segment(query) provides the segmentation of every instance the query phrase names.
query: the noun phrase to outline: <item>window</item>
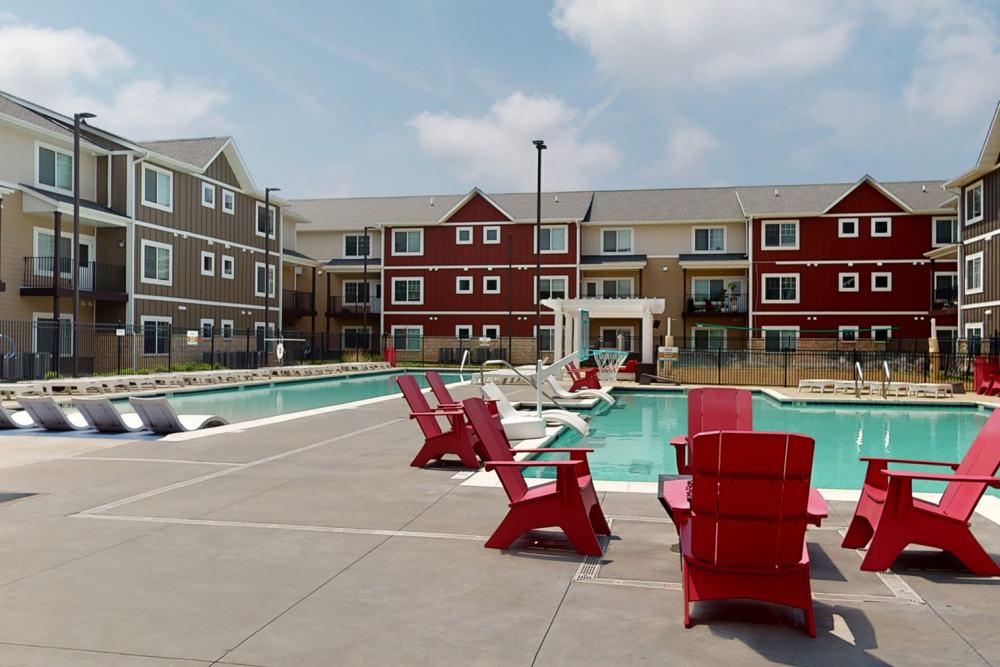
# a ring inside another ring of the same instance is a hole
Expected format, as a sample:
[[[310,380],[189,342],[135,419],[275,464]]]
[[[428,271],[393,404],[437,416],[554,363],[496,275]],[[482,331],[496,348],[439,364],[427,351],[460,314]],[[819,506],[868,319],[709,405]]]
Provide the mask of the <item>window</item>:
[[[344,257],[363,257],[370,254],[370,237],[364,235],[350,234],[344,235]]]
[[[550,353],[554,351],[555,335],[555,331],[553,326],[541,326],[540,338],[541,352],[548,352]]]
[[[799,221],[768,222],[764,222],[762,226],[762,249],[767,250],[795,250],[799,248]]]
[[[256,204],[256,212],[255,216],[256,224],[255,232],[257,236],[264,237],[265,233],[269,238],[274,239],[275,235],[276,206],[271,205],[268,211],[266,220],[264,213],[264,203],[258,201]]]
[[[469,245],[473,243],[473,227],[456,227],[456,244],[461,245]]]
[[[140,320],[143,336],[143,354],[148,356],[155,355],[167,355],[171,339],[172,321],[170,317],[143,316]]]
[[[274,265],[266,265],[257,261],[255,264],[255,296],[262,297],[266,296],[273,298],[275,294],[275,269]]]
[[[693,228],[693,251],[697,253],[720,252],[725,252],[726,240],[725,227],[720,227],[716,228]]]
[[[201,187],[202,191],[201,201],[202,205],[208,208],[215,209],[216,201],[216,187],[210,183],[202,182]]]
[[[221,335],[224,340],[232,340],[234,336],[234,324],[233,320],[228,320],[224,319],[220,321]]]
[[[855,325],[847,325],[838,327],[838,334],[841,341],[846,342],[856,342],[858,339],[859,327]]]
[[[215,255],[213,252],[203,251],[200,254],[200,274],[206,276],[215,276]]]
[[[420,351],[423,328],[422,326],[391,326],[391,334],[393,338],[393,345],[396,350],[401,351]]]
[[[211,339],[214,335],[214,320],[209,318],[201,318],[199,325],[200,337],[206,339]]]
[[[33,275],[51,276],[55,265],[55,252],[54,231],[36,227],[33,230],[33,249],[34,257],[39,258],[33,261]],[[72,234],[64,231],[61,236],[59,248],[60,256],[60,273],[68,279],[72,274]],[[86,270],[90,265],[90,260],[94,256],[95,238],[90,236],[81,236],[79,248],[79,267]],[[92,288],[93,280],[93,271],[83,270],[80,274],[82,290]]]
[[[172,194],[173,176],[172,172],[149,165],[143,165],[142,174],[142,205],[166,211],[172,213]]]
[[[222,211],[227,214],[234,215],[235,213],[235,192],[224,189],[222,191]]]
[[[366,297],[370,299],[371,290],[370,286],[367,294],[364,292],[364,281],[345,281],[343,284],[343,299],[345,304],[350,305],[364,304]]]
[[[633,234],[633,230],[629,229],[606,229],[602,231],[602,254],[629,254],[633,252],[633,245],[632,240]]]
[[[423,304],[423,278],[392,278],[392,286],[393,290],[392,303],[397,304],[414,304],[418,305]]]
[[[892,274],[888,272],[873,272],[871,275],[871,291],[891,291],[892,287]]]
[[[496,276],[484,276],[483,281],[483,294],[497,294],[501,292],[500,284],[501,286],[500,278]]]
[[[141,281],[145,283],[164,285],[172,285],[172,255],[173,249],[171,245],[142,239],[140,246],[142,251],[141,264]]]
[[[721,309],[727,301],[731,303],[734,298],[738,301],[742,294],[743,282],[721,277],[719,278],[692,278],[692,293],[691,297],[697,306],[711,304]]]
[[[38,145],[37,150],[37,184],[65,192],[72,193],[72,187],[73,159],[72,154],[54,148]]]
[[[964,201],[965,223],[967,225],[983,220],[983,181],[979,182],[967,187],[965,191],[965,197]]]
[[[951,307],[957,305],[958,287],[958,274],[955,272],[934,272],[934,300],[936,304]]]
[[[343,327],[342,332],[343,340],[342,349],[366,349],[370,348],[370,327],[362,327],[356,326],[354,327]]]
[[[608,279],[590,280],[584,282],[584,296],[590,298],[629,298],[633,296],[633,280],[630,278],[606,278]]]
[[[838,237],[845,238],[858,237],[858,218],[842,218],[838,220]]]
[[[456,294],[469,294],[473,293],[473,277],[461,276],[456,278]]]
[[[266,330],[263,322],[255,322],[254,327],[256,350],[259,354],[263,352],[265,347],[265,342],[268,342],[268,349],[273,350],[274,348],[273,341],[265,341],[265,338],[274,338],[274,324],[268,323]],[[265,330],[267,333],[265,336]]]
[[[763,296],[762,303],[799,303],[799,274],[762,274],[763,288]]]
[[[859,273],[839,273],[838,276],[839,283],[838,291],[843,292],[859,292]]]
[[[981,350],[984,328],[983,323],[967,323],[965,326],[965,337],[966,335],[968,349],[974,353],[979,353]]]
[[[412,230],[402,229],[393,230],[393,255],[423,255],[423,229]]]
[[[967,256],[965,260],[965,294],[977,294],[983,292],[984,253],[981,251]]]
[[[881,342],[887,342],[891,337],[892,331],[892,327],[888,326],[871,326],[871,337],[874,341]]]
[[[958,220],[955,218],[933,218],[933,233],[932,246],[938,247],[958,242]]]
[[[691,329],[692,337],[691,345],[695,350],[716,349],[722,349],[726,348],[726,330],[724,329],[694,327]]]
[[[482,337],[487,338],[494,339],[498,339],[500,336],[500,329],[499,325],[483,325],[482,330]]]
[[[797,340],[799,336],[799,327],[764,327],[763,335],[765,343],[765,349],[769,351],[794,351],[797,346]]]
[[[871,237],[890,237],[892,234],[892,219],[887,217],[873,217],[871,220]]]
[[[233,279],[235,276],[235,261],[233,256],[222,255],[221,264],[221,277],[225,279]]]
[[[473,329],[471,325],[456,325],[455,330],[455,337],[461,340],[466,340],[471,338]]]
[[[483,244],[499,244],[501,241],[501,230],[499,226],[487,226],[483,228]]]
[[[72,354],[73,329],[71,315],[61,315],[57,326],[56,322],[53,318],[51,313],[33,313],[32,319],[34,323],[33,334],[33,345],[32,352],[52,354],[58,336],[58,348],[60,356]]]
[[[599,333],[601,347],[605,349],[615,349],[625,351],[633,351],[634,329],[631,327],[601,327]]]
[[[562,299],[567,298],[568,284],[568,280],[566,276],[560,277],[541,277],[539,283],[539,293],[540,299]]]
[[[555,254],[567,252],[568,247],[567,242],[567,228],[564,224],[563,226],[542,226],[540,232],[541,245],[540,250],[541,254]]]

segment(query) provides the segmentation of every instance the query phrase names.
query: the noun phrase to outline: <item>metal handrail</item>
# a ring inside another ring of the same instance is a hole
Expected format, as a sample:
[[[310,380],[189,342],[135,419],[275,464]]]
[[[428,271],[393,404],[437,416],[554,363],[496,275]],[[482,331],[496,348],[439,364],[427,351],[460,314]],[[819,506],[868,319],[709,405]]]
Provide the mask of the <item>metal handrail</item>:
[[[489,365],[492,366],[499,366],[507,368],[511,370],[533,388],[537,392],[541,390],[545,397],[558,407],[562,409],[567,409],[556,400],[556,398],[540,389],[534,380],[525,375],[517,368],[505,360],[498,359],[484,361],[480,366],[480,385],[485,385],[485,367]]]
[[[460,378],[464,383],[464,367],[470,355],[470,350],[466,349],[463,354],[460,365],[459,372]]]
[[[888,361],[884,360],[883,365],[884,377],[882,385],[882,397],[887,400],[888,394],[888,389],[891,385],[892,379],[891,370],[889,366]]]
[[[854,378],[855,388],[855,392],[856,398],[860,399],[861,395],[861,388],[864,384],[864,379],[863,372],[861,367],[860,362],[855,362],[855,374]]]

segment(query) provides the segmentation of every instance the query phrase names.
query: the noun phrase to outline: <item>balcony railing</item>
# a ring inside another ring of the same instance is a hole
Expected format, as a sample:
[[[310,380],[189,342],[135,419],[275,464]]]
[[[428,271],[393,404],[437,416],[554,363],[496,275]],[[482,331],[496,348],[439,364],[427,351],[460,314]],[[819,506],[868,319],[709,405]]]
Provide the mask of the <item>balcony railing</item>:
[[[621,291],[615,294],[601,294],[603,293],[589,294],[585,295],[585,298],[610,299],[623,299],[636,298],[637,295],[633,292],[629,291]]]
[[[78,267],[80,291],[91,293],[109,293],[124,294],[126,290],[126,270],[124,266],[95,262],[87,262]],[[24,267],[22,287],[32,290],[53,290],[54,286],[55,257],[24,257]],[[68,258],[60,258],[58,276],[58,286],[60,291],[73,289],[72,259]]]
[[[713,299],[710,295],[697,294],[686,296],[686,313],[703,315],[708,314],[736,315],[748,313],[748,301],[746,295],[739,294],[729,295],[718,295]]]
[[[957,286],[950,286],[948,287],[939,287],[934,289],[933,294],[933,310],[944,310],[957,308],[958,296],[959,291]]]
[[[296,290],[283,290],[282,310],[288,313],[295,315],[307,315],[315,312],[314,301],[314,296],[311,292],[307,292]]]
[[[362,315],[365,311],[365,303],[346,300],[342,297],[328,296],[327,313],[333,316],[340,315]],[[367,312],[370,314],[375,313],[381,313],[381,298],[374,298],[369,301]]]

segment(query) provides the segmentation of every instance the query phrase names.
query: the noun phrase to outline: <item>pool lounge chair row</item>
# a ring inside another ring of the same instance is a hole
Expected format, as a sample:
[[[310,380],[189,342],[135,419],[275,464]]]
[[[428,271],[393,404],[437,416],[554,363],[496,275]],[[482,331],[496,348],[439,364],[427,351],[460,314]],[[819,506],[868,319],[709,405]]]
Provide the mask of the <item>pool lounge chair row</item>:
[[[33,397],[20,397],[18,401],[23,410],[12,412],[0,405],[0,429],[23,429],[40,428],[51,431],[81,431],[94,430],[106,433],[150,432],[160,434],[185,432],[225,425],[227,421],[221,417],[205,415],[178,415],[166,398],[158,397],[143,398],[133,397],[128,400],[135,412],[120,412],[107,397],[82,397],[73,399],[77,411],[66,411],[50,396]]]
[[[865,381],[859,384],[861,393],[869,395],[877,395],[882,394],[883,390],[889,395],[898,396],[923,396],[939,398],[953,396],[953,388],[951,384],[939,383],[920,383]],[[854,380],[812,379],[804,379],[799,381],[798,386],[799,391],[808,391],[814,393],[853,393],[858,388]]]

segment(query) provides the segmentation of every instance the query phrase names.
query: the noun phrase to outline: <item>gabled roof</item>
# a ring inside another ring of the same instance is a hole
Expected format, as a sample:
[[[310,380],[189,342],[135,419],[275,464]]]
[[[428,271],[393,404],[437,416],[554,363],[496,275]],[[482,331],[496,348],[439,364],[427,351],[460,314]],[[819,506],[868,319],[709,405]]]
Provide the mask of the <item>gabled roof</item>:
[[[868,184],[903,210],[907,212],[912,212],[912,208],[868,174],[866,174],[853,185],[846,190],[822,211],[824,214],[829,212],[863,184]]]
[[[735,188],[746,213],[755,217],[791,215],[817,215],[829,209],[869,177],[865,177],[855,183],[756,186]],[[900,202],[904,210],[921,211],[935,211],[948,208],[951,195],[943,191],[941,180],[926,180],[928,181],[878,182],[879,189],[892,199]]]
[[[728,187],[595,191],[589,223],[676,221],[699,221],[740,220],[744,218],[733,188]]]
[[[973,182],[994,169],[1000,162],[1000,102],[998,102],[992,120],[975,166],[947,182],[945,186],[950,188],[963,186]]]
[[[468,193],[440,218],[438,222],[444,222],[450,219],[468,203],[478,196],[485,200],[491,206],[504,216],[509,220],[513,220],[513,216],[506,211],[496,202],[478,188],[479,187],[475,187]]]
[[[68,141],[73,140],[73,119],[0,90],[0,114],[15,122],[30,125],[48,134],[58,135]],[[123,139],[117,142],[115,136],[91,126],[84,121],[81,128],[81,144],[86,148],[104,150],[118,150],[127,148],[128,142]]]
[[[207,168],[224,147],[227,142],[231,141],[231,137],[204,137],[202,138],[178,139],[147,141],[138,142],[140,146],[156,153],[187,164],[201,170]]]

